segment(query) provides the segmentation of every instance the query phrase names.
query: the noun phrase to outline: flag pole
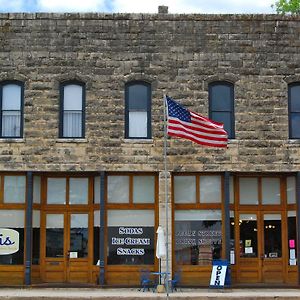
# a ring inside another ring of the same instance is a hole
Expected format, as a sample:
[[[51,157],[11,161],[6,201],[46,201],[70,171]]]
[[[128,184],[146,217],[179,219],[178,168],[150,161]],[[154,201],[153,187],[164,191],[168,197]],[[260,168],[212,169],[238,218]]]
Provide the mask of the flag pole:
[[[168,221],[169,223],[168,216],[168,190],[167,169],[167,123],[166,102],[166,95],[164,95],[164,106],[163,104],[164,110],[164,160],[165,190],[165,208],[166,228],[166,269],[165,284],[167,296],[167,299],[169,299],[169,230]]]

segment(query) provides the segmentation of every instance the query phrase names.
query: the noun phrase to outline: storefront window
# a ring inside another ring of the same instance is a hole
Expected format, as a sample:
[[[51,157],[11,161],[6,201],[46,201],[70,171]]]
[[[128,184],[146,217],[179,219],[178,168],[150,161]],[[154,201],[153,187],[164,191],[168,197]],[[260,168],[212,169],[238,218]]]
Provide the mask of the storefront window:
[[[258,256],[257,247],[257,218],[256,214],[240,214],[239,222],[240,236],[240,257],[256,257]]]
[[[50,257],[54,258],[63,257],[64,253],[64,215],[62,214],[48,214],[46,217],[46,257]]]
[[[100,176],[98,176],[94,178],[94,203],[96,204],[100,204],[100,181],[101,183],[100,178]]]
[[[194,176],[174,176],[174,199],[175,203],[196,203],[196,177]]]
[[[26,176],[4,176],[4,203],[25,203],[26,180]]]
[[[154,240],[155,236],[154,225],[154,210],[109,210],[108,213],[108,254],[107,261],[108,265],[154,265]]]
[[[240,204],[243,205],[257,205],[258,203],[258,179],[256,178],[243,178],[243,177],[239,179],[239,186],[240,200]]]
[[[136,203],[154,203],[155,201],[155,177],[153,176],[133,176],[133,202]]]
[[[222,216],[220,210],[181,210],[175,212],[175,251],[176,263],[180,265],[211,265],[213,259],[221,259],[222,241],[222,224],[221,220]]]
[[[230,262],[231,264],[235,264],[235,234],[234,230],[235,228],[234,211],[230,211]]]
[[[24,211],[18,210],[0,210],[0,238],[1,242],[0,247],[0,265],[22,265],[24,262]]]
[[[66,178],[48,178],[47,185],[47,203],[50,204],[66,204]]]
[[[69,204],[88,204],[88,178],[70,178],[69,181]]]
[[[108,176],[108,202],[111,203],[129,203],[129,176]]]
[[[265,214],[264,217],[264,254],[266,258],[277,258],[282,256],[282,245],[281,224],[281,215],[279,214]]]
[[[95,210],[94,213],[94,231],[93,229],[94,237],[94,246],[93,244],[94,250],[94,265],[97,265],[100,258],[99,256],[100,254],[100,210]]]
[[[33,176],[33,203],[40,204],[41,196],[40,198],[41,192],[41,177],[39,176]]]
[[[221,176],[200,176],[200,202],[203,203],[221,203],[222,196],[221,189]]]
[[[77,258],[83,258],[88,256],[88,214],[71,214],[71,218],[70,239],[70,255],[73,253],[76,257]]]
[[[287,203],[290,204],[295,204],[296,202],[296,178],[293,176],[289,176],[291,177],[287,177]]]
[[[293,266],[297,265],[297,244],[296,217],[296,212],[294,211],[289,211],[288,214],[288,245],[289,265]]]
[[[36,210],[33,211],[32,225],[33,229],[32,234],[32,264],[35,265],[39,264],[40,254],[40,211]]]
[[[262,178],[262,204],[267,205],[273,205],[280,204],[281,200],[280,195],[280,179],[278,178]]]

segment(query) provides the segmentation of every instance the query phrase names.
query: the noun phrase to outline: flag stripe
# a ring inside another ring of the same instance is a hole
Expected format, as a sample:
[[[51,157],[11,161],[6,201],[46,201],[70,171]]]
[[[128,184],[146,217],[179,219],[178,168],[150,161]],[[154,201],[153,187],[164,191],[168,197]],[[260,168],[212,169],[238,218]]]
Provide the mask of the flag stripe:
[[[224,129],[222,123],[217,122],[213,121],[194,112],[188,110],[167,96],[166,96],[168,124],[167,122],[167,133],[172,136],[178,137],[190,140],[194,142],[205,146],[216,147],[227,147],[227,143],[228,139],[227,133]]]

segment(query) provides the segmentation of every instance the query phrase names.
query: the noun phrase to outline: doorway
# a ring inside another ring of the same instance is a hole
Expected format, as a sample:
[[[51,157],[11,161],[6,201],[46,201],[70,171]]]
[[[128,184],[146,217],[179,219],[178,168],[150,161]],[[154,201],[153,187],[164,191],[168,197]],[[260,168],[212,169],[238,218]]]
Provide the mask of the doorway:
[[[71,283],[79,282],[81,283],[85,283],[89,282],[89,263],[91,259],[91,246],[89,240],[89,212],[65,211],[47,211],[42,214],[41,255],[42,278],[44,282]]]
[[[238,215],[238,220],[236,228],[238,239],[237,238],[235,247],[237,255],[237,276],[238,282],[245,283],[282,283],[286,282],[285,272],[286,274],[286,253],[283,248],[284,241],[287,240],[285,226],[285,222],[280,211],[275,212],[267,211],[255,212],[240,212]]]

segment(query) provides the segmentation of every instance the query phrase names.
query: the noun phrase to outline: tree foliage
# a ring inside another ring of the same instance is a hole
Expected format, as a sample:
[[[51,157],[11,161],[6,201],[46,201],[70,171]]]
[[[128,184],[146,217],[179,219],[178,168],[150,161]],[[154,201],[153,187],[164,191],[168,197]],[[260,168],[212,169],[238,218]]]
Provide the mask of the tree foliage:
[[[300,13],[300,0],[277,0],[273,6],[272,4],[272,8],[275,8],[277,13],[280,14],[286,14],[299,15]]]

